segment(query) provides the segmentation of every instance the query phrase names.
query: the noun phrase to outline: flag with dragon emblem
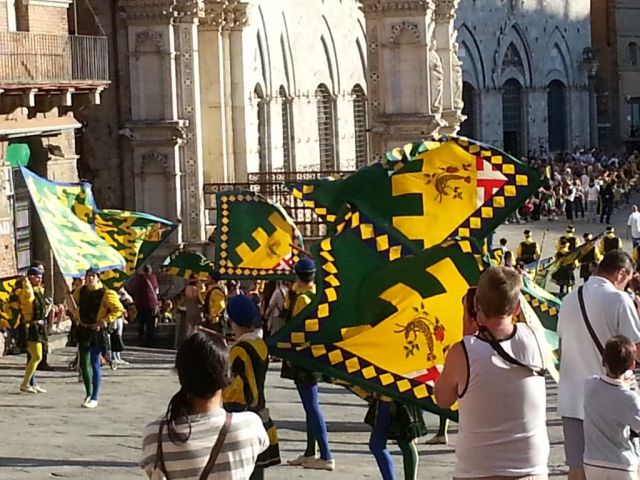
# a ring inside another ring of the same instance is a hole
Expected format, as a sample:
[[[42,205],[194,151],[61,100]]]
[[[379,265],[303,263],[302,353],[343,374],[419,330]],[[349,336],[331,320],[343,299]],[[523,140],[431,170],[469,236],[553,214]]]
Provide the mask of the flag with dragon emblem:
[[[395,230],[422,250],[453,236],[483,239],[496,228],[528,197],[539,188],[540,176],[536,171],[495,148],[462,137],[442,137],[436,140],[422,141],[387,153],[384,161],[370,165],[341,180],[316,180],[293,186],[292,194],[310,208],[331,227],[349,203],[366,209],[371,218],[379,224]]]
[[[187,280],[192,274],[196,274],[202,280],[206,279],[208,274],[213,269],[214,264],[204,256],[197,252],[181,250],[177,250],[170,255],[165,261],[163,265],[163,271],[170,275],[181,277]]]
[[[149,258],[171,233],[177,228],[177,224],[161,218],[145,213],[117,210],[97,210],[95,216],[95,228],[98,235],[123,256],[126,261],[125,269],[115,269],[105,272],[100,276],[104,284],[113,289],[119,289]]]
[[[314,246],[313,253],[318,263],[317,294],[309,307],[267,341],[275,354],[285,359],[374,392],[411,402],[431,411],[455,417],[455,413],[439,409],[431,399],[434,384],[449,347],[462,338],[462,298],[469,286],[477,282],[482,262],[481,253],[470,240],[448,241],[424,251],[414,251],[405,238],[376,224],[360,210],[354,207],[336,223],[336,233]]]
[[[20,311],[17,297],[14,292],[19,288],[22,277],[15,276],[7,278],[0,279],[0,329],[5,328],[15,328],[18,326],[20,318]]]
[[[217,216],[217,224],[215,240],[215,264],[222,278],[282,279],[291,277],[292,267],[298,259],[300,250],[304,248],[302,236],[292,220],[282,207],[270,201],[261,195],[250,191],[235,191],[216,194]]]
[[[101,271],[125,268],[126,260],[120,252],[113,248],[97,233],[92,224],[96,209],[90,184],[86,183],[61,183],[48,180],[37,175],[24,167],[20,167],[32,200],[40,218],[62,275],[71,276],[82,275],[90,266]]]

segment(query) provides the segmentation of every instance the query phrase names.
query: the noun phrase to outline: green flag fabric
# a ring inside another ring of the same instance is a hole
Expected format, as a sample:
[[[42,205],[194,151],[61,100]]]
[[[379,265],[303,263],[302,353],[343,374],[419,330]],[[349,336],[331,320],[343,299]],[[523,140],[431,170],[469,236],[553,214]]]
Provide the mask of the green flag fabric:
[[[453,236],[483,239],[496,228],[528,197],[537,190],[541,178],[536,171],[495,148],[462,137],[443,137],[433,140],[423,141],[389,152],[384,161],[370,165],[341,180],[319,180],[293,185],[292,194],[310,208],[331,227],[349,203],[366,210],[374,221],[398,232],[422,250]]]
[[[177,224],[150,214],[117,210],[101,210],[97,208],[89,182],[67,183],[54,182],[43,178],[23,167],[22,171],[32,199],[41,219],[56,260],[63,275],[70,276],[82,276],[90,267],[102,272],[101,277],[104,283],[111,288],[118,289],[150,256],[157,248],[176,228]]]
[[[92,267],[100,271],[125,268],[126,261],[122,254],[112,247],[96,232],[91,223],[96,209],[90,185],[86,183],[63,183],[50,181],[37,175],[24,167],[21,167],[22,172],[32,200],[40,217],[62,275],[71,276],[83,275],[86,270]]]
[[[0,329],[5,328],[15,328],[18,326],[20,318],[20,311],[16,291],[20,287],[23,277],[15,276],[2,279],[0,279]]]
[[[177,250],[170,255],[164,262],[163,269],[167,274],[188,279],[192,274],[196,274],[200,279],[204,280],[215,265],[203,255],[197,252],[181,250]]]
[[[282,207],[270,201],[260,194],[248,191],[235,191],[216,194],[217,214],[217,224],[215,240],[215,263],[222,279],[286,279],[292,277],[292,268],[299,257],[299,253],[304,247],[302,236],[292,220]]]

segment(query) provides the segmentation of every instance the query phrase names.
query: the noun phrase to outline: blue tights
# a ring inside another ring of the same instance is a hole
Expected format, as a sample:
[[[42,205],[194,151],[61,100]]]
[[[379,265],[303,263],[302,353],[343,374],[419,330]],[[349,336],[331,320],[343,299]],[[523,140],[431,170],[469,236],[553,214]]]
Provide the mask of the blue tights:
[[[380,401],[378,405],[378,410],[375,424],[372,431],[369,442],[369,448],[375,458],[382,476],[382,480],[395,480],[394,466],[392,458],[387,446],[387,441],[391,423],[391,402],[384,402]]]
[[[296,384],[296,386],[306,414],[307,428],[313,435],[319,446],[321,458],[327,460],[332,459],[332,455],[329,446],[327,429],[325,421],[320,409],[318,398],[318,389],[317,385]]]

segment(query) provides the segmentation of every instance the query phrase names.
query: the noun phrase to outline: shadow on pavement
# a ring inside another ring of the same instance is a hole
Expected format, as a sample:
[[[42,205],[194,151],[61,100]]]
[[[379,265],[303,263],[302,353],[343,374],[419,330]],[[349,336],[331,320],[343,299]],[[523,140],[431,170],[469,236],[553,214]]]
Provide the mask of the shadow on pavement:
[[[30,458],[14,457],[0,457],[0,467],[18,467],[22,468],[45,467],[70,467],[74,466],[87,467],[118,468],[123,468],[137,467],[138,463],[134,462],[95,460],[66,460]]]

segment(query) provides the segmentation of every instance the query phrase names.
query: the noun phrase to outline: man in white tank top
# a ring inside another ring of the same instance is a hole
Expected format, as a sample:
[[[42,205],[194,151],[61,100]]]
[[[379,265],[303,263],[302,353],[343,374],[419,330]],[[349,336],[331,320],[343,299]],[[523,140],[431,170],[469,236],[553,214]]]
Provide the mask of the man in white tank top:
[[[471,289],[467,296],[475,295],[475,301],[465,296],[464,335],[463,341],[453,346],[448,353],[443,371],[435,385],[436,403],[443,408],[450,408],[457,400],[459,411],[459,431],[456,447],[456,466],[453,479],[512,480],[544,480],[549,475],[547,466],[550,449],[546,426],[546,394],[542,354],[533,332],[524,324],[513,325],[512,318],[519,314],[521,281],[518,271],[505,267],[492,267],[485,271],[480,278],[476,293]]]

